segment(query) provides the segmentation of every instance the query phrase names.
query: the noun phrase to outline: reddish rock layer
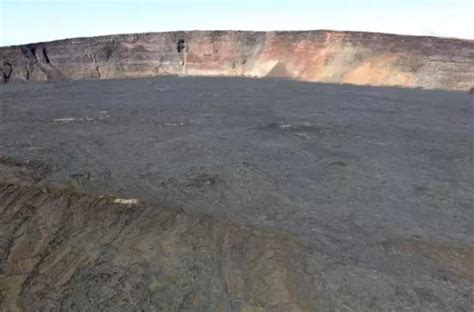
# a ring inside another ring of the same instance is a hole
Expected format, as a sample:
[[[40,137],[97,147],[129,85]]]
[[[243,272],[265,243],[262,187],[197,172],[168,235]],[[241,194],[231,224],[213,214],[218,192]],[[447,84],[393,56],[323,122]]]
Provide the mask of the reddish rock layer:
[[[450,89],[455,90],[469,90],[474,80],[474,44],[472,40],[403,36],[373,33],[324,31],[280,32],[193,31],[189,32],[148,33],[74,39],[0,48],[3,82],[32,80],[36,81],[68,79],[143,77],[162,75],[282,77],[306,81]]]

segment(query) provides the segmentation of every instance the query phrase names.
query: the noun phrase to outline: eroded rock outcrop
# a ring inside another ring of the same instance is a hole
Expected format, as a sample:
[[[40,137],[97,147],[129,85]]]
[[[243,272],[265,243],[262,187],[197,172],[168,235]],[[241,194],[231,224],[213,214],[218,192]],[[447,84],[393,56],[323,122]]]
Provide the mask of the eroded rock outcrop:
[[[284,32],[193,31],[185,32],[151,33],[82,38],[0,48],[3,82],[41,80],[143,77],[162,75],[280,77],[309,81],[358,84],[469,90],[474,80],[474,44],[472,40],[403,36],[373,33],[324,31]]]
[[[430,285],[403,284],[388,275],[319,253],[307,244],[277,230],[252,227],[213,217],[118,198],[108,195],[92,195],[79,192],[69,187],[47,184],[43,179],[48,169],[33,163],[24,164],[4,158],[0,160],[0,311],[271,311],[384,311],[405,309],[439,311],[451,310],[467,311],[470,304],[469,295],[461,296],[455,288],[447,289],[440,282]],[[472,261],[474,253],[471,245],[450,246],[413,241],[387,241],[384,247],[390,253],[420,254],[459,274],[466,281],[472,281],[473,275]]]

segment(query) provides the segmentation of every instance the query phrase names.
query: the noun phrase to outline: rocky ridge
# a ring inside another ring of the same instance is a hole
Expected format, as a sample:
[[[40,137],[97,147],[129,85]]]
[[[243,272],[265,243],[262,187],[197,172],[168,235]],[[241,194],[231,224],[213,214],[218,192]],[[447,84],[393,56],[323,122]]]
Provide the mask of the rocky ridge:
[[[71,79],[102,79],[134,77],[148,77],[162,75],[212,76],[280,77],[306,81],[355,84],[381,86],[393,86],[434,88],[456,90],[469,90],[474,80],[474,44],[472,40],[449,39],[445,38],[404,36],[375,33],[328,31],[276,32],[201,31],[132,34],[72,39],[0,48],[0,69],[4,83],[16,81],[37,81]]]
[[[401,285],[390,276],[319,253],[303,242],[276,230],[243,225],[206,215],[189,213],[182,210],[145,204],[135,200],[117,198],[110,195],[89,195],[65,185],[52,185],[45,180],[47,169],[33,163],[24,164],[3,157],[0,162],[0,234],[0,307],[2,311],[274,311],[388,311],[404,309],[442,311],[446,308],[458,311],[467,311],[470,298],[440,285],[431,286]],[[407,254],[421,252],[447,269],[457,271],[467,285],[473,278],[472,262],[474,254],[471,246],[458,246],[456,259],[451,257],[453,247],[432,245],[415,241],[403,242],[387,242],[385,248],[390,252]]]

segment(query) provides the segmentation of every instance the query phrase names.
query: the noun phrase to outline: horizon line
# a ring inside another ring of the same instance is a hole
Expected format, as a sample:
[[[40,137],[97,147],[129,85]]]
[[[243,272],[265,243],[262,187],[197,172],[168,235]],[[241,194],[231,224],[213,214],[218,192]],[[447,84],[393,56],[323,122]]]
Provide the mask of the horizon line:
[[[285,33],[308,32],[329,32],[352,33],[374,34],[394,36],[405,37],[428,38],[432,38],[446,40],[456,40],[474,42],[474,39],[457,37],[429,35],[405,34],[401,33],[381,32],[354,30],[337,30],[320,28],[322,29],[277,30],[249,30],[227,29],[216,29],[212,30],[206,29],[180,30],[150,31],[125,33],[113,33],[97,35],[61,38],[43,41],[32,42],[7,45],[0,45],[0,48],[11,48],[32,45],[36,45],[66,41],[86,39],[99,38],[114,37],[132,35],[161,34],[162,33],[180,33],[203,32],[225,32],[270,33]]]

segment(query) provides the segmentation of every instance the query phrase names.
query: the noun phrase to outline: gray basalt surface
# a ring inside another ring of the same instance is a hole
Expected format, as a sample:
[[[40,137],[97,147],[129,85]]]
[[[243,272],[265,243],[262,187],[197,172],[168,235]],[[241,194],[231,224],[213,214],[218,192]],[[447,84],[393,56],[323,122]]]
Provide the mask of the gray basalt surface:
[[[370,310],[467,311],[474,305],[474,243],[473,96],[465,92],[455,92],[306,83],[275,79],[213,78],[160,78],[150,79],[58,82],[4,85],[0,87],[0,143],[2,183],[0,187],[0,298],[6,310],[40,310],[209,311],[366,311]]]

